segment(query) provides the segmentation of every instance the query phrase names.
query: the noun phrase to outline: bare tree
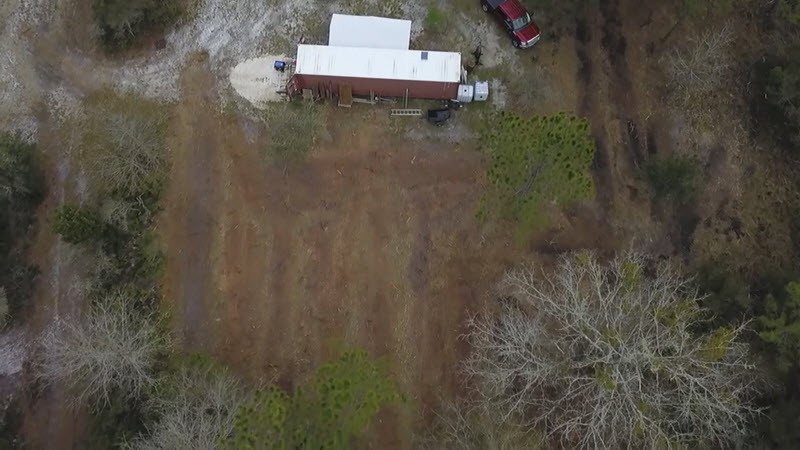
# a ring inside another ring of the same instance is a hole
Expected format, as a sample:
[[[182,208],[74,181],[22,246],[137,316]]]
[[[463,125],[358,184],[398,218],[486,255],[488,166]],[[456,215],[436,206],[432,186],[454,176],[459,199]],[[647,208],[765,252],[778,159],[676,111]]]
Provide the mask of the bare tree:
[[[229,435],[232,431],[235,412],[243,404],[247,397],[243,385],[225,369],[216,367],[197,367],[191,366],[180,369],[177,374],[164,381],[151,404],[152,410],[161,417],[152,428],[148,430],[149,434],[139,438],[129,447],[144,450],[168,450],[180,448],[190,448],[194,450],[212,450],[218,447],[221,437]]]
[[[675,48],[667,57],[667,71],[670,78],[681,95],[688,99],[691,94],[705,93],[721,86],[730,67],[730,59],[729,46],[734,38],[730,26],[726,25],[721,28],[708,30],[690,39],[690,47],[684,51]]]
[[[101,147],[96,148],[97,156],[94,160],[93,168],[100,182],[113,189],[121,189],[127,192],[140,192],[149,178],[164,171],[166,164],[163,143],[161,117],[156,115],[150,116],[142,114],[125,114],[117,112],[112,112],[99,116],[100,126],[105,136],[101,141]]]
[[[666,266],[655,269],[652,276],[646,276],[642,257],[631,253],[602,266],[589,251],[563,257],[555,271],[539,279],[533,269],[510,272],[499,285],[500,311],[475,316],[469,322],[473,351],[465,365],[466,373],[477,382],[479,402],[501,412],[503,420],[521,420],[529,426],[547,430],[547,438],[556,438],[572,446],[601,448],[654,447],[704,443],[721,444],[746,436],[748,423],[760,411],[750,403],[764,385],[747,357],[748,347],[738,341],[746,326],[742,325],[699,335],[695,331],[705,323],[706,313],[698,305],[698,295],[688,282]]]
[[[153,385],[155,377],[153,368],[159,354],[166,350],[168,343],[160,329],[153,313],[145,313],[137,310],[127,291],[119,290],[93,305],[87,319],[76,323],[61,321],[40,340],[40,356],[35,360],[36,379],[49,384],[59,384],[67,387],[76,403],[87,400],[108,404],[112,398],[138,398],[143,390]]]

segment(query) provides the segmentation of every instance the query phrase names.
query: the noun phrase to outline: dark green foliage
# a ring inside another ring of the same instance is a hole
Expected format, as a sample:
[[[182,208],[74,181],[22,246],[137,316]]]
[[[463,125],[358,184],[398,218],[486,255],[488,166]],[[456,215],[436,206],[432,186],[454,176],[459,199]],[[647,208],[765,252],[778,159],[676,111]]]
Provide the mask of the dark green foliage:
[[[734,10],[739,0],[682,0],[683,11],[690,16],[696,17],[701,16],[722,16],[730,14]]]
[[[796,395],[787,395],[782,392],[778,392],[776,397],[766,402],[771,405],[761,425],[762,431],[762,439],[763,445],[757,448],[789,450],[797,449],[800,442],[800,398]]]
[[[160,31],[174,24],[186,10],[186,0],[94,0],[92,5],[94,14],[102,33],[101,35],[102,43],[110,50],[122,49],[132,46],[146,31]]]
[[[693,199],[695,193],[698,173],[697,162],[691,158],[674,155],[673,156],[657,159],[648,163],[645,169],[646,176],[657,200],[665,200],[683,204],[687,203]]]
[[[589,169],[595,153],[595,144],[591,135],[588,121],[562,112],[554,115],[523,118],[513,113],[503,111],[496,115],[482,139],[489,150],[490,166],[487,172],[488,190],[484,196],[480,216],[498,212],[500,216],[520,220],[522,234],[527,234],[540,217],[543,207],[548,204],[567,206],[575,202],[592,197],[594,190],[592,178]]]
[[[800,26],[800,0],[779,0],[777,8],[780,17],[785,20],[789,23],[796,26]]]
[[[117,448],[121,442],[130,442],[136,435],[145,431],[145,424],[146,416],[141,402],[121,400],[122,396],[116,397],[111,397],[115,400],[101,408],[90,408],[86,431],[86,437],[85,448],[89,450],[101,450]]]
[[[296,389],[291,397],[277,387],[272,387],[258,392],[252,401],[240,409],[236,416],[234,435],[224,442],[226,448],[237,449],[352,449],[353,438],[362,434],[368,426],[372,418],[383,405],[394,403],[401,400],[394,383],[379,364],[370,360],[365,351],[348,351],[336,360],[323,364],[307,382]]]
[[[36,160],[36,145],[25,143],[19,135],[0,132],[0,285],[3,289],[8,303],[8,313],[12,319],[20,312],[32,293],[33,279],[37,271],[25,261],[24,253],[26,238],[33,220],[35,209],[42,197],[42,180]],[[1,325],[5,318],[0,318]]]
[[[772,67],[767,78],[765,90],[765,99],[774,110],[774,119],[769,122],[779,140],[785,139],[785,143],[789,145],[796,151],[800,151],[800,48],[795,48],[787,57]]]
[[[792,282],[786,286],[785,293],[775,296],[769,295],[765,298],[764,305],[765,313],[758,318],[760,327],[759,336],[763,342],[767,344],[774,364],[780,371],[785,373],[798,367],[800,360],[800,283]]]
[[[53,220],[53,229],[66,242],[74,244],[80,244],[86,242],[99,241],[104,238],[105,226],[96,211],[83,207],[72,205],[64,205],[55,214]]]
[[[715,323],[721,325],[732,324],[751,314],[753,305],[747,282],[729,270],[723,263],[716,261],[702,266],[697,276],[697,282],[705,296],[702,303],[707,308],[713,313]]]
[[[19,400],[12,398],[5,408],[4,414],[0,419],[0,450],[21,450],[25,448],[20,431],[22,427],[24,418],[19,404]]]

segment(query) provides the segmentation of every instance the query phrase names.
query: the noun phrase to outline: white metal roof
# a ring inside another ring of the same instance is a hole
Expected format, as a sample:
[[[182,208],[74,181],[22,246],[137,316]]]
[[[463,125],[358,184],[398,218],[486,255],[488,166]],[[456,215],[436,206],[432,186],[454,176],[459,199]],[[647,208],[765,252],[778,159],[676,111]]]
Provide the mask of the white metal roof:
[[[297,61],[295,72],[301,75],[316,75],[420,81],[459,82],[461,71],[461,53],[412,50],[320,46],[316,45],[298,45]]]
[[[369,16],[357,16],[338,14],[333,14],[329,31],[329,46],[350,47],[396,49],[409,50],[411,31],[411,21]]]

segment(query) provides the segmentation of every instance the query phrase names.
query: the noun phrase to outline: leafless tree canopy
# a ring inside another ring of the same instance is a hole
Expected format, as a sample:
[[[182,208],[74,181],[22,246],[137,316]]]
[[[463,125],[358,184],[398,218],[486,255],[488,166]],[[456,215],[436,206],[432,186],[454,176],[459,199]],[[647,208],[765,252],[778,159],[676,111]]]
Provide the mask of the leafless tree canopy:
[[[232,431],[234,414],[246,399],[245,388],[225,369],[200,368],[189,368],[180,369],[177,375],[166,383],[165,391],[156,396],[152,408],[161,418],[149,431],[149,435],[135,441],[131,448],[146,450],[168,450],[182,448],[197,450],[212,450],[216,448],[221,437],[227,435]]]
[[[165,349],[166,342],[153,316],[142,313],[135,309],[128,295],[123,291],[119,291],[94,305],[86,320],[79,323],[61,322],[41,339],[41,355],[36,362],[36,375],[41,382],[66,386],[73,395],[76,403],[86,400],[108,403],[112,395],[133,398],[139,397],[142,391],[154,383],[153,366],[159,353]]]
[[[719,330],[706,335],[697,335],[695,329],[704,322],[705,312],[697,306],[698,294],[674,271],[661,267],[653,277],[644,275],[642,258],[630,253],[606,265],[600,264],[590,252],[563,257],[555,271],[540,278],[532,269],[509,272],[499,287],[499,311],[476,316],[470,322],[469,337],[474,347],[464,369],[476,382],[480,402],[501,412],[504,420],[512,418],[546,431],[549,438],[560,439],[569,446],[601,448],[654,447],[706,443],[719,445],[742,437],[750,420],[759,411],[749,403],[763,385],[747,357],[748,348],[737,340],[745,326]]]
[[[131,115],[112,112],[100,117],[101,123],[100,127],[107,136],[103,141],[103,148],[97,149],[98,156],[94,161],[94,169],[100,181],[109,187],[121,189],[127,192],[139,192],[148,178],[163,171],[166,164],[161,133],[160,117],[152,117],[144,115]]]
[[[667,69],[669,75],[679,92],[687,96],[694,92],[706,92],[720,86],[730,66],[730,59],[729,46],[733,39],[733,33],[728,25],[721,28],[706,31],[691,39],[689,49],[682,51],[675,49],[667,56]]]

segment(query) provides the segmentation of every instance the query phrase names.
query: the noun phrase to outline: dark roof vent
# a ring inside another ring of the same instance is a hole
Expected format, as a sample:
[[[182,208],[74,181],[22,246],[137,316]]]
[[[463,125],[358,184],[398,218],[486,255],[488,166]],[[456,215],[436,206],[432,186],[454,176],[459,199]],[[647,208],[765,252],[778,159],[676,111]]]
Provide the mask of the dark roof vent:
[[[421,59],[424,60],[428,60],[428,52],[426,51],[422,51],[421,54]]]

